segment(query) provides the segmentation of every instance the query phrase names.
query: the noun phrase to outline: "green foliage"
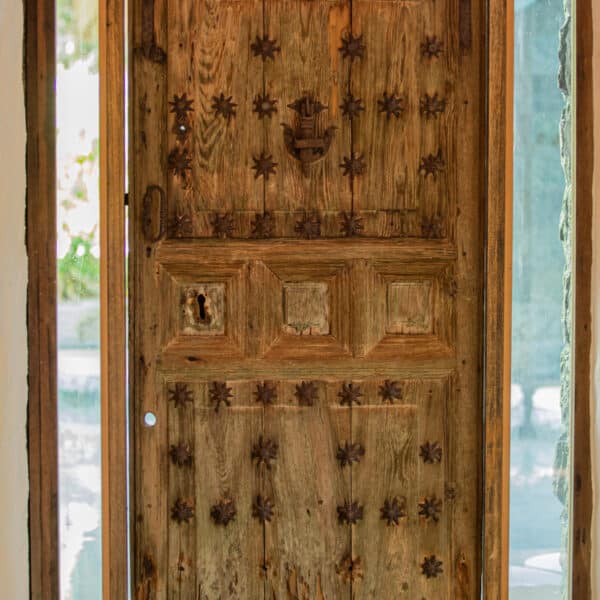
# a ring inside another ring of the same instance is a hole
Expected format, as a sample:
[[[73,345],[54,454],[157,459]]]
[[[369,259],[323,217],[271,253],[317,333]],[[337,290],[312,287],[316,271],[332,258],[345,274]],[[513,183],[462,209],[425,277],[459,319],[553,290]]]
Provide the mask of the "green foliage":
[[[70,246],[64,257],[58,260],[58,290],[59,298],[63,301],[76,300],[88,298],[97,298],[99,294],[99,280],[100,272],[99,259],[92,254],[92,249],[96,232],[95,229],[88,234],[80,234],[72,236]]]
[[[58,29],[58,61],[67,69],[77,60],[90,61],[90,70],[96,73],[98,69],[98,3],[84,0],[58,0],[57,5]]]

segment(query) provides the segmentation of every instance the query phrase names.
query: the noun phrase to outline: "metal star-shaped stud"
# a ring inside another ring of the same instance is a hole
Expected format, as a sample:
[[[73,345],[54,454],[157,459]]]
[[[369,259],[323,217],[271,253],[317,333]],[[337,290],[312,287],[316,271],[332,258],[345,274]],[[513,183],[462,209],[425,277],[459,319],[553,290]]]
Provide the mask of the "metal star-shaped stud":
[[[271,461],[273,461],[277,458],[278,450],[278,444],[270,439],[265,440],[260,435],[258,443],[253,446],[251,458],[257,462],[257,466],[264,465],[269,471],[271,468]]]
[[[274,60],[276,51],[280,53],[281,49],[277,44],[277,42],[274,38],[272,41],[266,33],[263,37],[256,36],[255,42],[251,43],[251,49],[253,52],[254,56],[260,56],[264,62],[268,59]]]
[[[193,518],[195,514],[194,505],[192,501],[179,498],[175,503],[171,510],[171,516],[173,520],[180,524],[183,523],[188,523]]]
[[[354,97],[353,94],[349,93],[346,96],[343,102],[340,106],[343,115],[348,117],[352,120],[365,110],[362,99]]]
[[[174,465],[181,467],[187,466],[191,466],[193,461],[193,456],[191,444],[180,443],[176,445],[171,445],[169,453],[171,459]]]
[[[443,573],[442,562],[437,559],[435,555],[425,556],[423,563],[421,564],[422,574],[426,576],[427,579],[435,578],[439,575]]]
[[[358,557],[354,559],[348,554],[336,568],[336,571],[344,583],[352,583],[363,578],[364,574],[363,575],[362,560]]]
[[[423,57],[430,58],[438,58],[443,50],[443,43],[435,36],[426,36],[425,41],[421,45],[421,53]]]
[[[420,446],[420,455],[423,460],[425,464],[431,464],[440,463],[442,459],[442,449],[438,442],[432,442],[427,441],[426,443]]]
[[[230,237],[234,229],[233,219],[233,215],[230,213],[226,213],[222,214],[216,213],[211,221],[211,224],[213,228],[213,234],[217,237],[223,239]]]
[[[277,112],[277,106],[276,108],[277,101],[276,99],[272,99],[269,94],[262,95],[260,94],[256,96],[253,102],[254,105],[253,112],[257,113],[259,118],[263,119],[265,116],[271,118],[273,114]]]
[[[348,213],[344,211],[341,213],[340,230],[346,237],[351,237],[359,235],[363,229],[362,218],[357,216],[353,213]]]
[[[228,121],[236,115],[236,110],[237,104],[232,101],[232,96],[226,97],[223,92],[218,96],[213,96],[213,102],[211,108],[215,111],[215,115],[224,117]]]
[[[403,496],[402,500],[395,496],[392,500],[385,499],[383,506],[380,509],[381,515],[381,519],[387,521],[387,525],[391,526],[395,526],[399,525],[399,520],[407,516],[406,509],[406,500]]]
[[[254,394],[257,402],[259,402],[266,406],[267,405],[272,405],[277,398],[277,391],[276,386],[268,382],[264,382],[263,384],[257,384]]]
[[[337,394],[340,399],[340,404],[345,405],[351,406],[355,404],[361,405],[359,398],[363,396],[363,394],[359,386],[356,386],[352,383],[343,383],[342,390]]]
[[[343,176],[349,176],[353,178],[366,172],[366,163],[365,159],[363,155],[358,155],[354,152],[352,152],[350,157],[343,156],[343,162],[339,165],[343,172]]]
[[[434,496],[430,498],[426,498],[418,504],[419,510],[419,516],[423,516],[425,520],[431,520],[435,522],[439,522],[439,515],[441,511],[442,505],[442,501]]]
[[[174,95],[173,100],[168,102],[171,108],[170,112],[175,114],[179,116],[184,114],[188,112],[194,112],[193,103],[193,99],[188,99],[185,92],[182,96]]]
[[[342,54],[343,58],[350,58],[352,62],[356,58],[363,58],[366,48],[365,44],[363,42],[363,34],[355,37],[352,32],[348,32],[342,39],[342,45],[339,49]]]
[[[437,173],[444,170],[445,164],[442,155],[441,148],[436,155],[432,154],[422,158],[419,169],[419,173],[423,173],[426,177],[432,175],[433,179],[437,179]]]
[[[456,489],[455,487],[447,483],[445,485],[444,493],[446,500],[452,501],[456,499],[456,493],[457,495]]]
[[[182,215],[177,215],[172,218],[169,223],[168,230],[171,237],[181,238],[182,237],[190,236],[193,232],[192,221],[190,217],[185,214],[180,214]]]
[[[342,524],[356,524],[358,521],[363,519],[364,508],[357,502],[353,502],[345,501],[343,505],[337,507],[338,521]]]
[[[393,405],[394,400],[401,400],[403,395],[402,389],[396,381],[386,380],[383,385],[379,386],[378,395],[382,398],[383,402],[388,402]]]
[[[192,167],[192,159],[188,151],[184,149],[181,150],[176,148],[171,151],[168,157],[168,163],[169,169],[175,176],[186,177],[188,171],[191,171]]]
[[[274,222],[271,213],[266,212],[262,214],[258,213],[255,215],[255,219],[252,223],[252,236],[259,239],[265,239],[273,236],[275,223]]]
[[[365,454],[365,448],[359,443],[353,443],[345,442],[344,446],[339,446],[336,455],[336,457],[339,462],[341,467],[350,466],[354,463],[359,463],[362,458]]]
[[[404,100],[394,94],[388,95],[388,93],[384,91],[383,97],[378,100],[378,112],[386,114],[386,118],[389,119],[393,116],[399,118],[404,110]]]
[[[305,406],[313,406],[316,400],[318,400],[318,389],[314,381],[303,381],[295,386],[295,395],[298,400],[300,405]]]
[[[232,388],[227,386],[226,382],[221,382],[213,381],[209,390],[209,397],[211,402],[215,404],[215,412],[218,412],[222,403],[228,407],[231,406]]]
[[[174,388],[168,389],[169,397],[169,401],[173,401],[176,408],[185,406],[185,402],[193,402],[193,392],[188,388],[187,384],[181,383],[176,383]]]
[[[444,227],[443,218],[439,215],[435,215],[430,218],[424,216],[421,223],[421,232],[423,237],[429,239],[440,239],[444,238]]]
[[[321,233],[320,228],[321,224],[318,215],[314,213],[309,214],[305,214],[302,221],[296,221],[295,231],[300,238],[311,240],[320,237]]]
[[[268,180],[270,175],[275,175],[276,172],[275,167],[279,164],[273,161],[273,157],[271,154],[267,154],[263,151],[257,159],[257,157],[253,157],[254,164],[252,168],[255,172],[255,179],[261,176]]]
[[[432,96],[425,94],[420,100],[420,113],[428,119],[435,118],[440,114],[444,112],[446,107],[446,99],[439,97],[437,92]]]
[[[235,517],[237,512],[234,500],[230,498],[224,498],[210,508],[210,515],[216,525],[220,525],[227,526]]]
[[[264,523],[268,521],[270,522],[273,516],[273,511],[274,505],[268,498],[264,498],[259,494],[255,499],[252,506],[252,516],[257,519],[264,524]]]

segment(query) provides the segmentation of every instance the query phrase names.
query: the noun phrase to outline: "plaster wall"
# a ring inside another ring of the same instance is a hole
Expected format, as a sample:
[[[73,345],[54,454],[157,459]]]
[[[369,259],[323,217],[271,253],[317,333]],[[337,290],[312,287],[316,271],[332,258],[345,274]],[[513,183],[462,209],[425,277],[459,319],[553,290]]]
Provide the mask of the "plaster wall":
[[[28,542],[28,482],[26,436],[27,393],[26,287],[27,283],[27,267],[25,243],[25,126],[24,93],[22,77],[23,27],[23,0],[0,0],[0,71],[2,78],[0,89],[0,247],[0,541],[0,596],[16,600],[26,600],[29,596]]]

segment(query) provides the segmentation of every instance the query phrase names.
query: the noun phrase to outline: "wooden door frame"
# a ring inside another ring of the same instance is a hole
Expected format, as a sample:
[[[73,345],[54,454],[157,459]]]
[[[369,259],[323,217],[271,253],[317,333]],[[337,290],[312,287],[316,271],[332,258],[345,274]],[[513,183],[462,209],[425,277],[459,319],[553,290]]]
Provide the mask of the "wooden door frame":
[[[35,600],[57,600],[59,579],[56,351],[56,319],[55,108],[54,0],[25,0],[25,71],[27,130],[27,248],[29,259],[28,317],[29,339],[29,390],[28,419],[30,491],[30,563],[31,597]],[[495,286],[486,286],[485,345],[485,482],[484,499],[483,586],[485,598],[508,598],[508,504],[510,413],[510,349],[512,186],[512,104],[512,44],[513,21],[512,8],[506,0],[488,0],[488,51],[486,71],[488,82],[487,154],[486,282],[493,281]],[[121,600],[127,585],[126,455],[128,450],[126,425],[125,238],[123,197],[125,165],[123,79],[126,0],[100,0],[101,144],[102,345],[103,503],[103,562],[104,599]],[[577,13],[577,152],[576,267],[575,344],[574,478],[573,527],[573,589],[581,599],[589,596],[591,581],[590,529],[592,504],[589,406],[590,396],[590,296],[593,127],[591,0],[576,0]]]

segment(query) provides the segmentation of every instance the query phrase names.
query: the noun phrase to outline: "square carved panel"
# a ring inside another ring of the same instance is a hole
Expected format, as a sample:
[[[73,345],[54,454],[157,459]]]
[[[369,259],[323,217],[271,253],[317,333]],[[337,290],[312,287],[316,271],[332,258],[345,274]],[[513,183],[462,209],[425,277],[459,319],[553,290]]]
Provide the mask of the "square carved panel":
[[[328,335],[330,331],[329,314],[329,293],[327,284],[320,282],[289,282],[284,284],[283,289],[284,322],[283,329],[286,334],[297,335]]]
[[[419,335],[432,333],[433,327],[433,315],[432,280],[423,280],[421,281],[412,281],[390,282],[387,287],[387,315],[386,332],[393,334]]]

